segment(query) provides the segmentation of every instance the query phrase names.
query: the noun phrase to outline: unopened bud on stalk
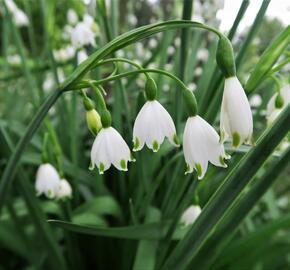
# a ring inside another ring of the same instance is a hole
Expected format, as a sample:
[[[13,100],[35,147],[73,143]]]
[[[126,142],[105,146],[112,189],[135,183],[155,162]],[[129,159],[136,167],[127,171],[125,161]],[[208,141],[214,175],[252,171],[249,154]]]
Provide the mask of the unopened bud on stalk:
[[[94,109],[91,110],[86,112],[86,117],[87,123],[89,130],[94,134],[92,135],[97,135],[97,134],[100,130],[102,127],[101,119],[99,113]]]
[[[217,49],[216,58],[217,63],[222,72],[226,79],[227,78],[232,77],[236,75],[236,70],[234,56],[232,45],[230,41],[225,37],[221,36],[219,40]]]
[[[87,123],[89,130],[94,134],[92,135],[97,135],[97,134],[100,130],[102,127],[101,118],[97,111],[94,109],[94,105],[92,101],[87,97],[84,97],[83,101],[85,109],[86,109],[86,117]]]

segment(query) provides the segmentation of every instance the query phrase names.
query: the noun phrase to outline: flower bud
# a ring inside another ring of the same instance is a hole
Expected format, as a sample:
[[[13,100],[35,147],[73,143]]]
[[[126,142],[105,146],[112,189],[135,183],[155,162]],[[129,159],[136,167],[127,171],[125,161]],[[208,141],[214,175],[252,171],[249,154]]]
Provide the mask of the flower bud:
[[[151,101],[154,100],[155,100],[157,92],[157,87],[155,82],[152,78],[148,78],[145,85],[145,91],[147,99]]]
[[[106,128],[111,126],[111,116],[110,112],[106,109],[102,111],[101,116],[101,122],[103,127]]]
[[[98,113],[95,109],[91,109],[93,110],[88,110],[86,113],[86,118],[88,127],[91,132],[95,135],[99,132],[102,127],[101,119],[99,114]]]
[[[188,111],[190,116],[195,116],[197,113],[197,102],[195,97],[193,93],[193,92],[188,89],[183,91],[183,97],[185,102],[187,106]]]
[[[95,107],[91,99],[86,96],[83,98],[83,103],[86,110],[89,111],[95,108]]]
[[[234,56],[232,45],[230,41],[225,37],[221,36],[219,40],[217,49],[216,58],[217,63],[223,74],[226,78],[228,78],[236,75],[236,70]]]
[[[276,98],[275,101],[275,108],[279,108],[278,109],[282,108],[284,104],[284,100],[281,94],[279,93]]]

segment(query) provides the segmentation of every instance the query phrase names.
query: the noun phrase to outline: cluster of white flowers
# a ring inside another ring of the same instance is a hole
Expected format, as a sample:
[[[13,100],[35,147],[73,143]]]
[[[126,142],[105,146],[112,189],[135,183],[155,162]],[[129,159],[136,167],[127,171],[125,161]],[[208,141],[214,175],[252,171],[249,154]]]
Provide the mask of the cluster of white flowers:
[[[38,197],[39,196],[43,194],[48,198],[51,199],[57,199],[61,200],[69,198],[73,197],[72,196],[72,189],[69,183],[66,179],[61,179],[57,171],[51,164],[47,163],[46,163],[39,166],[36,176],[36,180],[35,187]]]
[[[220,129],[222,134],[221,139],[213,127],[198,115],[191,116],[187,119],[183,136],[183,148],[187,169],[186,173],[191,173],[195,168],[199,179],[203,178],[207,170],[208,162],[220,167],[228,167],[223,160],[231,157],[225,153],[223,142],[228,138],[232,139],[233,148],[239,147],[244,142],[250,142],[253,129],[253,121],[250,106],[245,93],[240,83],[236,77],[230,77],[225,80],[225,85],[221,111]],[[135,121],[133,129],[133,138],[134,146],[133,151],[140,151],[145,145],[154,152],[158,151],[160,146],[166,137],[172,145],[179,146],[174,123],[171,117],[164,107],[159,102],[153,98],[145,103],[138,114]],[[104,127],[98,134],[93,145],[91,153],[91,161],[92,165],[96,165],[101,173],[110,168],[112,163],[119,170],[127,171],[127,162],[133,160],[129,147],[119,133],[113,127]]]
[[[6,5],[9,11],[12,15],[13,20],[16,25],[20,27],[29,25],[29,20],[26,14],[20,9],[17,6],[14,2],[13,0],[5,0]]]
[[[219,10],[223,8],[224,4],[224,0],[211,0],[205,1],[199,0],[194,2],[194,12],[192,18],[192,20],[194,20],[214,26],[218,26],[220,21],[220,17],[218,19],[216,15]]]
[[[73,58],[75,54],[75,48],[73,46],[69,45],[67,46],[62,48],[58,50],[53,50],[53,54],[54,58],[57,62],[65,62]]]
[[[69,35],[72,45],[77,49],[81,48],[86,45],[96,46],[95,40],[97,33],[97,26],[93,19],[89,14],[85,14],[82,21],[77,22],[74,26],[67,26],[66,29],[68,35]]]

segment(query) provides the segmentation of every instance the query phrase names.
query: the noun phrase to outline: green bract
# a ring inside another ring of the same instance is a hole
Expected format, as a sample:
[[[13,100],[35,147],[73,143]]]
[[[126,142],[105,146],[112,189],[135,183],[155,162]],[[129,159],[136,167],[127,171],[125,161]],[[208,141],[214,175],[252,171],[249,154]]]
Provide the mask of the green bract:
[[[236,75],[236,69],[234,55],[232,46],[230,41],[225,37],[223,36],[219,38],[216,56],[217,63],[219,66],[223,74],[226,78],[231,77]]]
[[[157,91],[157,87],[155,81],[150,77],[149,77],[146,82],[145,86],[145,90],[146,96],[148,100],[154,100],[156,97]]]
[[[109,111],[105,109],[105,111],[104,109],[101,113],[101,121],[103,128],[106,128],[111,126],[111,115]]]

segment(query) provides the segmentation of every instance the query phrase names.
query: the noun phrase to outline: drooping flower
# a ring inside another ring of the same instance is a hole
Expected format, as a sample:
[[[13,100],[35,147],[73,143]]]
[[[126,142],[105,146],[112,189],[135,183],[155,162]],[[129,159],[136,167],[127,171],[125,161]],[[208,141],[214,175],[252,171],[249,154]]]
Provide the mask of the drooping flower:
[[[142,149],[146,142],[147,147],[151,149],[156,153],[159,149],[160,146],[163,142],[165,137],[169,138],[168,139],[173,145],[178,146],[178,142],[176,134],[176,130],[173,121],[171,117],[164,107],[156,100],[148,100],[143,106],[137,116],[134,124],[133,131],[133,137],[134,147],[133,151],[138,151]]]
[[[11,12],[13,20],[16,26],[22,27],[20,26],[25,26],[29,25],[29,20],[26,14],[20,9],[17,6],[14,2],[13,0],[5,0],[5,2],[9,11],[10,12]]]
[[[65,179],[61,179],[59,182],[59,184],[56,191],[56,198],[59,199],[63,200],[68,199],[72,197],[72,190],[71,186],[67,180]]]
[[[187,164],[187,169],[186,173],[191,173],[195,169],[198,175],[198,179],[202,179],[206,173],[208,165],[209,160],[213,165],[221,167],[227,167],[223,159],[231,158],[225,152],[223,145],[219,140],[219,136],[212,126],[210,125],[203,119],[197,115],[188,118],[185,127],[183,137],[183,148],[185,160]]]
[[[271,124],[278,116],[281,112],[290,102],[290,84],[288,84],[281,88],[280,93],[280,98],[282,99],[280,103],[282,102],[281,106],[275,106],[279,104],[276,104],[276,100],[278,96],[278,93],[276,93],[272,96],[267,105],[267,118],[268,124]]]
[[[75,53],[75,48],[73,46],[69,45],[70,46],[67,46],[58,50],[53,50],[53,55],[56,61],[59,62],[65,62],[74,57]]]
[[[180,222],[186,226],[188,226],[194,223],[196,219],[197,219],[201,212],[201,210],[200,206],[196,205],[191,205],[185,210],[181,217]]]
[[[233,76],[225,79],[225,83],[221,109],[220,123],[221,137],[222,142],[228,138],[228,137],[232,138],[233,143],[233,147],[238,147],[244,142],[249,143],[251,140],[253,129],[253,121],[251,109],[246,95],[242,86],[239,81],[237,77]]]
[[[95,33],[93,30],[93,26],[91,20],[86,17],[86,21],[78,22],[75,27],[71,30],[71,41],[74,47],[76,48],[80,48],[84,46],[85,45],[90,45],[95,46]]]
[[[47,163],[46,163],[39,166],[36,176],[36,179],[35,188],[37,192],[37,195],[45,194],[47,198],[55,198],[57,193],[60,181],[60,177],[57,171],[51,164]]]
[[[98,168],[100,174],[103,174],[106,170],[110,168],[112,163],[118,170],[127,171],[127,161],[134,161],[131,154],[130,150],[128,146],[120,134],[112,127],[105,127],[107,128],[102,128],[95,139],[91,152],[91,163],[92,167],[91,168],[92,170],[95,164]]]
[[[69,9],[67,13],[67,19],[69,24],[71,25],[75,25],[78,21],[78,16],[75,10],[71,9]]]

